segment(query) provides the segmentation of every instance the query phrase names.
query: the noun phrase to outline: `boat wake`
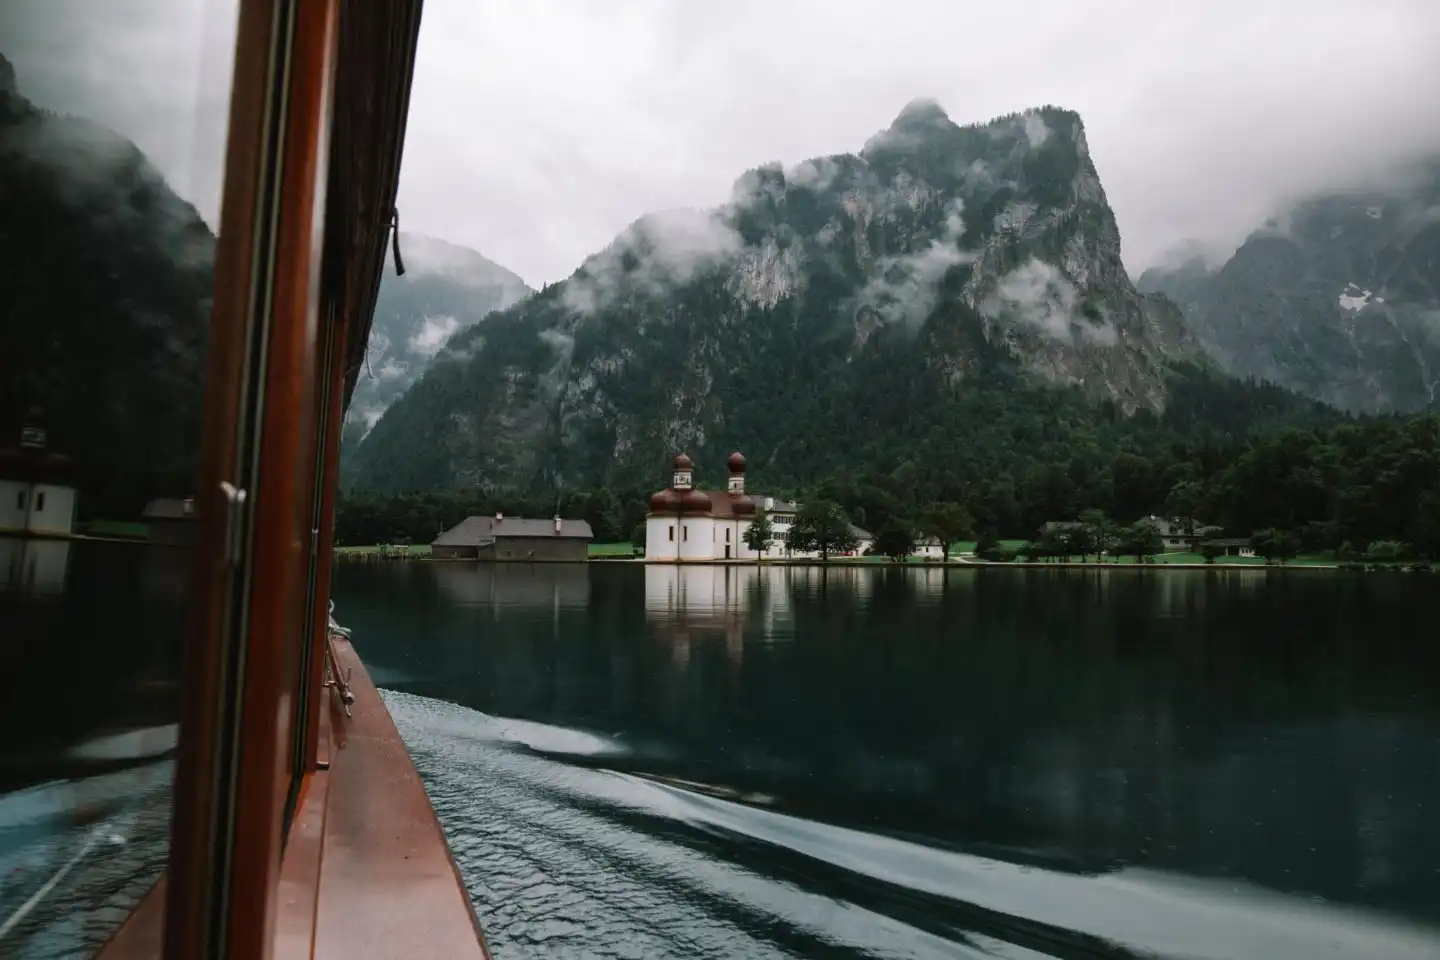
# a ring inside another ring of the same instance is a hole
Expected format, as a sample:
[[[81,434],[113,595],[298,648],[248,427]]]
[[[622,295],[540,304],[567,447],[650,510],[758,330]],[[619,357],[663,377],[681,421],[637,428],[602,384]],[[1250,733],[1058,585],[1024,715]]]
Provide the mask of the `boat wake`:
[[[385,698],[431,796],[493,951],[499,960],[538,957],[655,958],[677,957],[956,958],[1169,958],[1311,960],[1384,956],[1396,960],[1440,957],[1440,932],[1385,914],[1267,891],[1257,886],[1130,868],[1095,874],[1039,868],[797,817],[766,807],[766,798],[725,788],[621,771],[632,752],[620,741],[585,732],[495,717],[442,701],[385,690]]]
[[[139,902],[166,864],[173,765],[166,759],[94,776],[57,780],[0,795],[0,957],[31,960],[92,955]]]

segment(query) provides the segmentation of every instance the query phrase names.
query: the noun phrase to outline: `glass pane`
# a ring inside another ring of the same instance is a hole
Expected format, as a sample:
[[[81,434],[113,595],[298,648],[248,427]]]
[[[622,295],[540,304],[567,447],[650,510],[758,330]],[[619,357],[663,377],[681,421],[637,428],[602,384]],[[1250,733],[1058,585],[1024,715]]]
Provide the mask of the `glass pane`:
[[[214,255],[237,10],[235,0],[8,0],[0,5],[0,426],[0,730],[0,957],[86,956],[102,944],[144,894],[165,864],[195,519],[194,508]]]

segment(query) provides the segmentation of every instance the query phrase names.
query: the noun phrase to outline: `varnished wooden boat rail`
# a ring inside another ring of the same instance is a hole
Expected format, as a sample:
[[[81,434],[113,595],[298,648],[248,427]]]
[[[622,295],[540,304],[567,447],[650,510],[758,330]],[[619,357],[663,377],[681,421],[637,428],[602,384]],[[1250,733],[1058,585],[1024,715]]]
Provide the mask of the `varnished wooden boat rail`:
[[[282,901],[276,957],[337,957],[382,960],[409,958],[488,958],[484,940],[441,827],[401,736],[363,665],[348,641],[335,641],[340,666],[350,674],[354,701],[350,718],[341,713],[338,695],[329,696],[330,766],[314,774],[298,814],[282,868]],[[307,953],[288,936],[290,906],[283,893],[289,875],[295,874],[294,890],[316,892],[313,954]],[[314,819],[321,820],[317,881],[312,881],[305,865]]]
[[[349,718],[343,713],[338,694],[327,695],[320,734],[320,767],[305,779],[280,866],[272,955],[275,960],[338,958],[345,960],[489,959],[484,939],[439,822],[401,736],[364,667],[348,641],[337,640],[336,653],[342,667],[350,672],[355,700]],[[163,877],[99,956],[99,960],[152,960],[161,956],[165,886]]]

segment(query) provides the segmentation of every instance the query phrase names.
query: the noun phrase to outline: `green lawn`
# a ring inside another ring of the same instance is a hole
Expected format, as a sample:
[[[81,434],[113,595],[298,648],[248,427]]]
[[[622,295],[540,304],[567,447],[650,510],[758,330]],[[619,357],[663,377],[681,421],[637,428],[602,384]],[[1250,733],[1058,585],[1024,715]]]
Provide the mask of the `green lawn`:
[[[77,532],[93,537],[122,538],[144,540],[149,538],[148,527],[144,522],[132,521],[97,519],[80,524]]]
[[[978,541],[972,540],[954,542],[950,546],[949,555],[954,556],[958,554],[973,554]],[[1012,552],[1025,545],[1028,541],[1021,539],[1004,539],[997,541],[1001,547]]]
[[[1180,552],[1153,555],[1150,560],[1156,564],[1206,564],[1205,558],[1201,553]],[[1265,566],[1265,559],[1258,557],[1247,557],[1232,556],[1216,558],[1212,566]],[[1334,566],[1336,561],[1327,557],[1319,556],[1302,556],[1287,562],[1285,566],[1303,567],[1308,566]],[[1137,562],[1134,556],[1114,557],[1107,556],[1104,562],[1108,564],[1123,565],[1133,565]],[[1067,562],[1095,562],[1095,556],[1091,555],[1083,558],[1078,556],[1069,558]]]
[[[628,541],[619,543],[590,543],[589,548],[589,556],[594,557],[630,557],[634,555],[634,545]]]
[[[379,553],[382,549],[382,545],[365,545],[363,546],[336,546],[334,549],[336,553],[346,555],[363,555]],[[426,544],[410,545],[408,549],[408,557],[426,557],[430,555],[431,551],[430,545]]]

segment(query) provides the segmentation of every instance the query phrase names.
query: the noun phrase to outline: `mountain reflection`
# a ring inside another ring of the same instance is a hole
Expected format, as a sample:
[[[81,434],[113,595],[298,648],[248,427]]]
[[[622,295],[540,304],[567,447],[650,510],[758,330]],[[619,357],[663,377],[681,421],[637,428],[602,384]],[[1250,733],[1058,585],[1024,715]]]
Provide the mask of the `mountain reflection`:
[[[1436,738],[1440,723],[1429,686],[1438,654],[1427,638],[1440,606],[1440,591],[1430,578],[1287,574],[933,569],[592,565],[519,566],[433,563],[359,565],[341,570],[337,611],[382,683],[501,716],[601,734],[625,746],[619,757],[554,756],[757,796],[786,813],[1053,868],[1092,872],[1132,864],[1198,875],[1244,878],[1268,887],[1378,905],[1440,920],[1440,825],[1425,812],[1440,809]]]

